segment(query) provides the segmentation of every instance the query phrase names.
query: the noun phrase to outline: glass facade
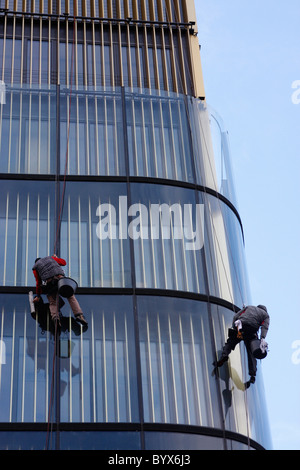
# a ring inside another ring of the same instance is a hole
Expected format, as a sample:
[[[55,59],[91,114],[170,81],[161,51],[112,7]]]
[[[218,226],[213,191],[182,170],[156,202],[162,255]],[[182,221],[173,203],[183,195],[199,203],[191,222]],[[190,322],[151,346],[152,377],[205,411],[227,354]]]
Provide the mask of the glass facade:
[[[214,375],[212,364],[223,345],[235,311],[250,300],[244,256],[243,228],[236,206],[227,135],[218,118],[194,92],[191,17],[185,2],[134,0],[109,2],[102,1],[28,2],[5,1],[0,17],[0,98],[0,359],[0,449],[257,449],[270,447],[260,367],[255,386],[246,391],[247,371],[244,348],[237,348],[219,376]],[[78,282],[77,297],[89,325],[85,329],[75,321],[68,303],[62,308],[61,330],[58,335],[50,317],[47,296],[39,310],[31,312],[28,293],[35,290],[32,269],[35,258],[51,255],[55,252],[66,260],[65,274]]]

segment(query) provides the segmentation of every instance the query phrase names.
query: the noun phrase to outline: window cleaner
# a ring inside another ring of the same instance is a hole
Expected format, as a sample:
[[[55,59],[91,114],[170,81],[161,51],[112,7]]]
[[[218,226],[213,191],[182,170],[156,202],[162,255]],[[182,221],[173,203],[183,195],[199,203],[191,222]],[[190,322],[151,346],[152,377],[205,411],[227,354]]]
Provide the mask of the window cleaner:
[[[266,357],[268,349],[268,344],[265,340],[270,324],[270,318],[266,307],[262,305],[256,306],[247,306],[234,315],[233,320],[232,327],[229,328],[227,341],[223,348],[221,358],[213,364],[217,367],[221,367],[227,360],[228,362],[229,355],[242,340],[244,341],[246,347],[248,359],[248,366],[250,379],[247,383],[248,386],[255,383],[257,368],[257,359],[262,359]],[[261,336],[258,340],[258,332],[261,328]]]
[[[52,320],[60,325],[59,304],[59,281],[62,280],[67,279],[62,266],[66,266],[66,262],[63,258],[58,258],[55,254],[53,256],[49,256],[42,258],[37,258],[32,269],[36,280],[36,295],[33,301],[35,303],[40,301],[42,294],[46,294],[49,302],[49,307]],[[84,316],[81,308],[74,294],[74,289],[68,292],[67,299],[74,315],[76,321],[86,327],[89,326]]]

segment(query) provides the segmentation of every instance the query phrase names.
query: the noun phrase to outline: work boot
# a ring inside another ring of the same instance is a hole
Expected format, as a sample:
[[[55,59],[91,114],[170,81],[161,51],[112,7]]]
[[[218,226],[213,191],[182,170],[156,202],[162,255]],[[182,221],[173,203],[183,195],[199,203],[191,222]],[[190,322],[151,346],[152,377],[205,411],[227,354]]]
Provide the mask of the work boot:
[[[253,384],[254,384],[256,379],[255,376],[251,376],[249,381],[248,381],[244,384],[246,389],[248,389],[252,383]]]
[[[224,355],[223,354],[219,360],[214,362],[214,365],[217,367],[221,367],[224,363],[228,361],[228,356]]]
[[[84,313],[79,313],[81,314],[76,314],[75,316],[75,320],[84,326],[88,327],[88,323],[85,318],[83,314]]]

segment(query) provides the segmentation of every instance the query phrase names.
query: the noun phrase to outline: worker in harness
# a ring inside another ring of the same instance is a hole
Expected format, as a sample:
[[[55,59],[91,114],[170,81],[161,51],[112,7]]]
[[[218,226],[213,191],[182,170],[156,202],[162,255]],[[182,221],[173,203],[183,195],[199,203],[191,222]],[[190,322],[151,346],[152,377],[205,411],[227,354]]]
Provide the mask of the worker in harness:
[[[256,306],[248,306],[237,312],[233,318],[232,328],[229,329],[229,333],[227,341],[223,348],[221,357],[214,365],[220,368],[228,359],[229,355],[242,340],[244,341],[246,347],[248,359],[248,367],[250,378],[249,382],[247,382],[247,386],[255,383],[257,368],[257,360],[252,351],[251,346],[251,342],[256,339],[258,339],[258,332],[261,328],[260,343],[260,348],[266,356],[268,345],[265,340],[269,328],[270,318],[266,307],[262,305]]]
[[[60,278],[65,277],[65,273],[61,267],[66,265],[66,261],[54,255],[41,258],[37,258],[32,269],[36,280],[36,296],[33,301],[35,303],[40,301],[42,293],[46,294],[49,302],[49,307],[52,320],[60,325],[59,307],[65,302],[59,297],[58,288],[58,282]],[[67,298],[76,321],[84,326],[88,325],[80,306],[74,294]]]

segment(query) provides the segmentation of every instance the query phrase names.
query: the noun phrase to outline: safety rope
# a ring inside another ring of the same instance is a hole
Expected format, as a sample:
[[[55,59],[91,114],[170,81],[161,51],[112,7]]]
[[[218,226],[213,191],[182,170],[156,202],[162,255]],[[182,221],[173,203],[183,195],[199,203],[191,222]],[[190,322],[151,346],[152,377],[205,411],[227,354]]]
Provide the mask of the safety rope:
[[[68,166],[69,156],[70,125],[71,119],[71,105],[72,101],[73,79],[74,58],[75,44],[75,39],[76,19],[74,15],[73,30],[72,52],[71,56],[70,79],[69,108],[68,124],[66,148],[65,163],[63,185],[62,196],[61,194],[59,209],[57,217],[57,222],[54,246],[54,254],[57,251],[58,241],[60,237],[60,232],[62,216],[64,204],[66,184],[66,178]],[[52,368],[52,373],[50,389],[50,399],[49,403],[47,427],[46,442],[46,450],[48,450],[50,436],[52,436],[53,426],[53,402],[55,379],[55,374],[57,349],[59,312],[59,298],[57,294],[56,304],[57,314],[55,321],[54,342],[54,348]]]

